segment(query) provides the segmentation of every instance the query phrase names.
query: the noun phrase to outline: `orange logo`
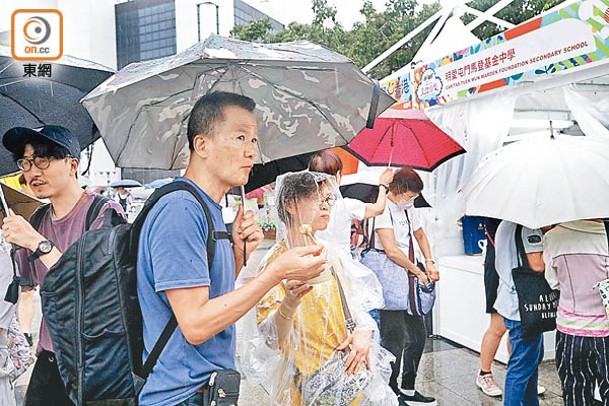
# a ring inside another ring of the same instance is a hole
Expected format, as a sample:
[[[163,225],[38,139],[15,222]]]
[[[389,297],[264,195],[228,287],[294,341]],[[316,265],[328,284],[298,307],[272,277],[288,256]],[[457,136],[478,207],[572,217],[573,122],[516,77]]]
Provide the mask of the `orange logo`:
[[[50,61],[60,59],[63,53],[63,17],[60,11],[55,9],[20,9],[13,12],[11,23],[11,45],[12,55],[15,60],[36,61]]]

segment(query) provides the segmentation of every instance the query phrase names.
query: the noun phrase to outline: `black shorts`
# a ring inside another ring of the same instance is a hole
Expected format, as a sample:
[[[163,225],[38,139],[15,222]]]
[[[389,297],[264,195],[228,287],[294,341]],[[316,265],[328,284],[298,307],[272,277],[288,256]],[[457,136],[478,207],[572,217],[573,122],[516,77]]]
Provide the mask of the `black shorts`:
[[[484,261],[484,282],[486,302],[486,313],[489,314],[497,313],[494,307],[494,304],[497,298],[497,292],[499,284],[499,277],[495,268],[495,249],[489,244],[487,247],[486,255]]]

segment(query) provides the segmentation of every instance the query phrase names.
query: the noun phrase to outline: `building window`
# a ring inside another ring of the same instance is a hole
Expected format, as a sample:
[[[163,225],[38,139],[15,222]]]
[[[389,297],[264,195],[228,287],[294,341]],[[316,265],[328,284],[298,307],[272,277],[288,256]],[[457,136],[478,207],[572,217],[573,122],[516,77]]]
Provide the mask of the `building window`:
[[[117,54],[117,64],[119,69],[132,62],[156,58],[176,54],[175,5],[175,0],[149,0],[147,1],[118,3],[115,7],[116,12]]]

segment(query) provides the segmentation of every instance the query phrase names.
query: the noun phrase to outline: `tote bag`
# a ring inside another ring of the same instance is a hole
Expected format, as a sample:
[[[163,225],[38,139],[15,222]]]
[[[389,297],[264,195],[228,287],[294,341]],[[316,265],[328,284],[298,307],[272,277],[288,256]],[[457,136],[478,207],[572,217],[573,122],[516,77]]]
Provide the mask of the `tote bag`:
[[[551,288],[546,280],[543,272],[537,272],[531,269],[524,249],[524,245],[522,241],[522,226],[518,225],[516,229],[516,243],[519,266],[512,270],[512,274],[519,302],[519,310],[521,321],[522,334],[526,338],[532,338],[544,332],[551,331],[556,328],[556,317],[559,299],[559,291]]]

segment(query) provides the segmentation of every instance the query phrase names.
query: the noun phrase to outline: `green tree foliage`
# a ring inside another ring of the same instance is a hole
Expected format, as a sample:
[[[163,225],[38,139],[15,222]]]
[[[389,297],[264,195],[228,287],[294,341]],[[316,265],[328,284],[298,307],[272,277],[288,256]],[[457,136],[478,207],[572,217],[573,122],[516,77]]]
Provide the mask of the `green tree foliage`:
[[[267,37],[271,31],[272,25],[269,17],[265,16],[264,18],[257,20],[250,22],[252,23],[241,25],[236,25],[230,32],[231,36],[238,38],[242,40],[251,42],[260,41]]]
[[[364,18],[362,22],[355,23],[351,30],[345,30],[336,19],[337,10],[325,0],[312,0],[314,19],[308,24],[292,22],[280,33],[270,34],[270,21],[260,20],[234,28],[232,34],[238,38],[249,41],[258,41],[269,43],[308,40],[327,47],[352,59],[360,68],[366,65],[421,24],[440,9],[439,3],[421,5],[415,0],[387,0],[385,10],[377,11],[369,0],[366,0],[360,12]],[[403,46],[371,71],[370,76],[381,79],[410,62],[431,30],[432,25]],[[496,16],[514,24],[519,24],[564,1],[565,0],[517,0],[499,12]],[[505,29],[491,23],[484,23],[473,32],[481,39],[489,38]],[[498,1],[495,0],[472,0],[467,5],[484,12]],[[462,18],[465,24],[471,21],[476,17],[466,13]]]

